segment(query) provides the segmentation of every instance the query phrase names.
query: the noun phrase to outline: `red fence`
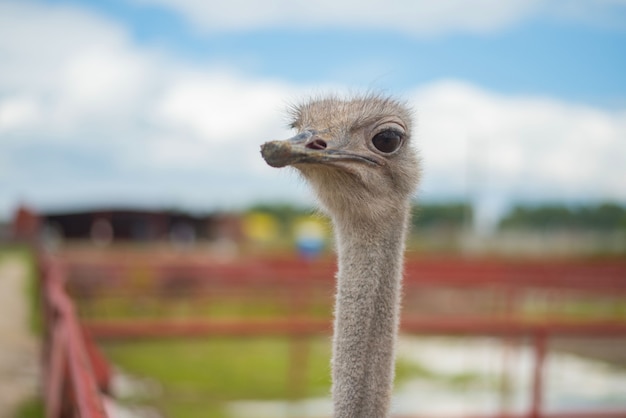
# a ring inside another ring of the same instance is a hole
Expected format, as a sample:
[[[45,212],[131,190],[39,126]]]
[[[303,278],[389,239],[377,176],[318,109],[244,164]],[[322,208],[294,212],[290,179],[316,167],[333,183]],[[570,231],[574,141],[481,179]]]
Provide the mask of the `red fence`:
[[[96,346],[82,329],[75,312],[73,304],[64,290],[65,273],[58,262],[51,259],[42,259],[40,263],[43,313],[45,330],[44,353],[44,400],[47,418],[77,417],[86,418],[103,418],[107,416],[104,407],[104,393],[107,392],[110,380],[110,369]]]
[[[406,269],[405,300],[427,289],[480,290],[496,292],[499,306],[496,315],[492,309],[482,313],[486,300],[479,298],[473,315],[460,315],[449,312],[427,313],[406,309],[401,322],[402,333],[423,334],[517,337],[531,338],[535,353],[531,406],[525,417],[624,417],[626,411],[560,415],[542,413],[543,373],[548,338],[556,336],[626,336],[626,322],[622,319],[600,318],[589,320],[566,318],[532,318],[518,315],[517,306],[524,293],[536,291],[590,295],[622,299],[626,293],[626,261],[616,260],[576,261],[568,260],[556,261],[442,260],[408,260]],[[67,257],[68,272],[74,276],[73,286],[90,277],[96,293],[103,289],[123,291],[133,276],[139,274],[148,277],[160,291],[185,290],[187,296],[201,297],[217,292],[266,287],[280,290],[284,296],[301,301],[314,289],[326,289],[325,296],[332,296],[334,265],[330,263],[312,264],[296,260],[281,259],[275,260],[253,259],[231,263],[218,263],[194,260],[159,262],[153,258],[91,259],[84,257]],[[106,363],[93,343],[82,332],[70,300],[63,291],[64,273],[57,263],[48,262],[45,269],[44,293],[46,305],[48,337],[46,391],[48,417],[61,417],[67,408],[74,408],[84,417],[104,417],[101,392],[106,392],[109,377]],[[112,320],[92,319],[83,322],[89,334],[98,339],[229,335],[233,336],[272,335],[298,336],[323,334],[331,332],[329,319],[297,314],[288,317],[257,320],[191,318],[173,321],[161,319]],[[84,296],[93,295],[94,290],[79,286],[73,290]],[[500,417],[512,416],[503,412]]]

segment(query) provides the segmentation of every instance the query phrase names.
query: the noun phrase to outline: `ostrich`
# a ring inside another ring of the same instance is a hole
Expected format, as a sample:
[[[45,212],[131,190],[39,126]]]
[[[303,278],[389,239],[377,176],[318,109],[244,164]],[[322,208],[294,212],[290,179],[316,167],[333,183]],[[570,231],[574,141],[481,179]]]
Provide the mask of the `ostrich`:
[[[332,393],[335,418],[380,418],[388,416],[394,375],[395,343],[398,325],[405,236],[410,213],[410,198],[419,180],[418,158],[411,146],[411,115],[405,105],[391,98],[370,95],[345,99],[334,97],[314,99],[292,109],[293,121],[291,125],[298,133],[288,140],[267,142],[261,146],[262,156],[269,165],[275,167],[292,166],[300,172],[313,189],[323,209],[332,219],[337,240],[338,266],[332,358]]]

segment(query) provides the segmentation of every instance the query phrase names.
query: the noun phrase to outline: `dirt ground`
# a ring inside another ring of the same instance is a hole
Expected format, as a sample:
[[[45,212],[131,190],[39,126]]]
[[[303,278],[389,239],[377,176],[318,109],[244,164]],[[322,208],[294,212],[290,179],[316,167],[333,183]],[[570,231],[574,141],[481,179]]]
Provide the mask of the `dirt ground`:
[[[25,400],[37,394],[39,382],[39,351],[37,339],[29,329],[27,296],[26,295],[27,268],[19,257],[9,256],[0,257],[0,418],[13,418],[17,406]]]

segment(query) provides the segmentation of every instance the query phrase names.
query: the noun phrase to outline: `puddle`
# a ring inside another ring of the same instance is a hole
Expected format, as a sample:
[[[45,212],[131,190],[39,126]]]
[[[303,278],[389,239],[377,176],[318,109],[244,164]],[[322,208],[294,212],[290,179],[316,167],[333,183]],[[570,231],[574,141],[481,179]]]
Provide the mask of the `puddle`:
[[[154,399],[162,394],[161,386],[154,380],[132,376],[118,369],[114,369],[112,376],[111,386],[111,390],[113,397],[106,397],[104,406],[108,417],[113,418],[163,418],[157,409],[153,407],[135,404],[133,401]]]
[[[428,376],[411,378],[396,387],[393,400],[393,414],[412,416],[420,414],[434,417],[441,416],[479,414],[494,414],[502,412],[519,413],[527,412],[530,406],[532,371],[534,356],[531,348],[522,346],[505,349],[502,340],[486,338],[443,338],[402,337],[398,346],[398,358],[427,372]],[[544,371],[543,411],[558,412],[594,410],[626,410],[626,370],[615,369],[601,362],[561,353],[550,353],[546,359]],[[228,403],[227,410],[232,418],[317,418],[332,416],[332,405],[329,397],[291,402],[279,401],[239,401]],[[501,377],[506,357],[508,389],[503,397],[501,391]]]

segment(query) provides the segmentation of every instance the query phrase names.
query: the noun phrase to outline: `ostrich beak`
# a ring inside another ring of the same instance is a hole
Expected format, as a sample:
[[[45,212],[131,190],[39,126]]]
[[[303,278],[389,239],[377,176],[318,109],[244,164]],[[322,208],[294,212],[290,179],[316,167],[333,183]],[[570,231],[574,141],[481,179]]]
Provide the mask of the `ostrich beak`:
[[[299,163],[308,162],[320,162],[326,160],[328,155],[326,151],[327,143],[322,139],[318,137],[316,131],[306,130],[293,137],[286,140],[277,140],[264,143],[261,147],[261,153],[268,165],[278,168]]]
[[[306,130],[291,138],[286,140],[277,140],[264,143],[261,147],[261,152],[262,156],[269,166],[278,168],[301,163],[329,163],[348,160],[363,162],[376,165],[382,165],[382,163],[376,159],[371,157],[333,148],[330,143],[320,137],[317,131],[311,130]]]

